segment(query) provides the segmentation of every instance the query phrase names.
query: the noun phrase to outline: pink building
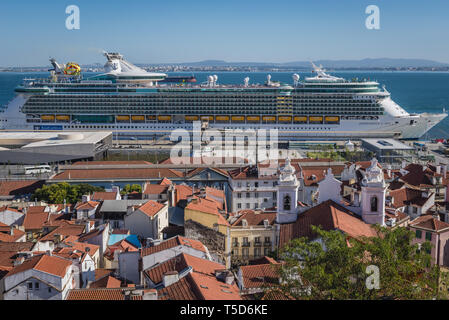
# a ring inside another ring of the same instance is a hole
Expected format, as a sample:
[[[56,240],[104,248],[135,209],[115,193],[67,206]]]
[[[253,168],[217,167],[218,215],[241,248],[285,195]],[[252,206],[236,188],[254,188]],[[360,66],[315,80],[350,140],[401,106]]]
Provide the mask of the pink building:
[[[431,253],[432,259],[432,263],[444,266],[449,266],[449,223],[443,222],[431,215],[425,215],[419,217],[410,223],[409,227],[415,234],[415,238],[412,243],[423,243],[426,241],[430,241],[432,245]]]

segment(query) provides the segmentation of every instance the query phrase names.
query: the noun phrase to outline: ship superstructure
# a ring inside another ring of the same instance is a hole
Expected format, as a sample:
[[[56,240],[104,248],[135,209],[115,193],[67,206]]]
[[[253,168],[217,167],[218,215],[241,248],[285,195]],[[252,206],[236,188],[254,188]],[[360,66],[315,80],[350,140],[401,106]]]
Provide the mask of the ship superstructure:
[[[48,79],[25,79],[23,84],[16,88],[17,95],[0,115],[0,126],[4,129],[58,130],[112,130],[124,135],[168,134],[176,128],[192,129],[194,121],[202,122],[203,126],[220,129],[279,129],[279,136],[304,137],[330,136],[335,137],[381,135],[385,133],[393,133],[403,138],[419,138],[448,115],[446,114],[410,114],[392,100],[389,92],[374,81],[349,80],[328,75],[323,68],[312,64],[315,75],[301,81],[299,75],[293,74],[293,84],[285,84],[271,80],[271,75],[263,85],[249,84],[249,78],[245,78],[242,85],[229,85],[219,84],[217,76],[210,75],[206,83],[160,84],[168,75],[161,73],[149,73],[125,60],[119,53],[105,53],[106,60],[105,73],[84,80],[80,75],[71,76],[60,72],[63,68],[53,58],[52,63],[54,67]]]

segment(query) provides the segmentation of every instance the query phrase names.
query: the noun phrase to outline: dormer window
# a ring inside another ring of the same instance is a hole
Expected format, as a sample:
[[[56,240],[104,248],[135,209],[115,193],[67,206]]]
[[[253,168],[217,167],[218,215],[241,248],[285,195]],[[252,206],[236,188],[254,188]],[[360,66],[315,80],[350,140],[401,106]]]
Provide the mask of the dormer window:
[[[247,227],[248,225],[248,223],[246,219],[242,219],[242,225],[243,227]]]

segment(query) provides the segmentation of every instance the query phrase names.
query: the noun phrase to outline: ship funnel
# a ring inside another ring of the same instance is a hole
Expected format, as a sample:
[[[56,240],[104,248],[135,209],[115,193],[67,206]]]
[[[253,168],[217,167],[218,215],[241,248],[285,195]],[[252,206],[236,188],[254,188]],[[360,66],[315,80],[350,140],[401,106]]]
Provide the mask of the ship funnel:
[[[218,77],[215,73],[215,75],[213,75],[214,86],[218,85],[217,84]]]
[[[271,76],[269,73],[267,76],[267,84],[270,85],[271,83]]]
[[[295,87],[298,83],[300,78],[300,77],[299,75],[295,73],[295,75],[294,73],[292,77],[293,79]]]
[[[211,87],[213,86],[214,82],[214,77],[211,75],[209,76],[208,77],[207,85]]]
[[[244,86],[247,87],[248,87],[250,78],[249,77],[245,77],[244,80]]]

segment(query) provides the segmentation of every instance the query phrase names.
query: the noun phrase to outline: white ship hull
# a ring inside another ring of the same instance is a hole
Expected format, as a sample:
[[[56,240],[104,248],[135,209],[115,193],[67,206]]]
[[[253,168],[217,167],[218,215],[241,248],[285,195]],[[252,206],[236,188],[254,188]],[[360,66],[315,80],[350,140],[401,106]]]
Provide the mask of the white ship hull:
[[[327,137],[331,138],[358,137],[394,137],[406,139],[418,139],[447,116],[447,113],[435,114],[424,113],[416,115],[409,114],[397,116],[385,115],[376,120],[341,120],[339,124],[264,124],[244,123],[240,124],[232,123],[209,123],[208,128],[221,130],[230,129],[252,130],[263,129],[267,130],[278,129],[278,135],[280,139],[285,138],[292,139],[306,137]],[[54,123],[28,123],[26,117],[20,110],[26,101],[26,97],[18,94],[10,103],[7,109],[0,118],[0,130],[63,130],[72,131],[111,130],[115,135],[128,136],[139,136],[170,135],[176,129],[193,130],[193,123],[120,123],[112,124],[108,123],[84,124]]]

